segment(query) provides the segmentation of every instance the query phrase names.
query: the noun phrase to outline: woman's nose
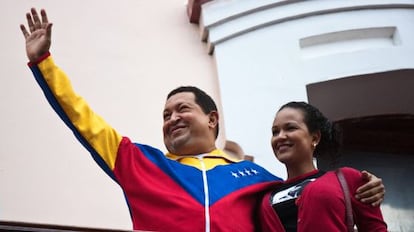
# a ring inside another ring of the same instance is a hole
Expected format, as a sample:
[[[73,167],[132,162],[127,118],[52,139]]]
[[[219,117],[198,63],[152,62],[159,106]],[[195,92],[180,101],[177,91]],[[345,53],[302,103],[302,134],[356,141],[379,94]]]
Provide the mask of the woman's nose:
[[[284,130],[280,130],[278,134],[277,133],[277,138],[282,139],[286,138],[286,132]]]

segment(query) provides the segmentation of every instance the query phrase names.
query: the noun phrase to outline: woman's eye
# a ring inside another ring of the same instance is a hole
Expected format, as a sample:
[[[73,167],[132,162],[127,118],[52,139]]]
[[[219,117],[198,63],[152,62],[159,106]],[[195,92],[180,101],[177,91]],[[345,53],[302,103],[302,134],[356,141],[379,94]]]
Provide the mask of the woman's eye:
[[[297,129],[297,127],[293,125],[290,125],[285,128],[287,132],[288,131],[292,131]]]

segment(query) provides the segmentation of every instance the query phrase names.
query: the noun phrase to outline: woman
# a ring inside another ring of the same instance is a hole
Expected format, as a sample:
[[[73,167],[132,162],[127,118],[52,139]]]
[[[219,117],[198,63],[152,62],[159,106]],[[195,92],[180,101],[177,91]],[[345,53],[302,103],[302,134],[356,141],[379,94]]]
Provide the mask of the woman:
[[[324,172],[316,169],[313,161],[313,157],[336,156],[339,142],[337,131],[322,113],[316,108],[304,102],[290,102],[281,107],[277,113],[273,122],[271,143],[276,158],[287,167],[288,178],[284,183],[264,196],[262,203],[262,207],[259,213],[262,225],[262,231],[347,231],[345,203],[342,189],[334,172]],[[354,219],[359,231],[387,231],[386,224],[383,219],[380,208],[363,203],[355,199],[354,194],[350,194],[352,203]],[[361,172],[350,168],[342,168],[351,193],[364,183]]]

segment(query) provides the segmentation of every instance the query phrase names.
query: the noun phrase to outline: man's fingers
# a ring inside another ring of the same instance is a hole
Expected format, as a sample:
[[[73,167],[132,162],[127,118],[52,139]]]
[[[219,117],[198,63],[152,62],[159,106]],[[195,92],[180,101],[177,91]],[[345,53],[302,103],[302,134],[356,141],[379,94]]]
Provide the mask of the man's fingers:
[[[384,199],[385,194],[385,190],[383,185],[380,185],[368,191],[365,191],[356,195],[356,198],[361,200],[361,202],[368,203],[369,203],[374,206],[376,206],[382,203]]]
[[[369,198],[374,197],[380,194],[382,194],[382,192],[380,188],[381,187],[377,187],[373,188],[367,191],[363,191],[363,192],[357,194],[358,198],[361,199],[365,198],[366,200],[369,196]]]
[[[26,14],[27,24],[28,22],[28,30],[22,25],[20,26],[24,36],[26,38],[32,33],[39,29],[45,29],[48,36],[50,37],[51,35],[51,23],[48,22],[48,18],[45,10],[43,9],[42,8],[40,12],[41,18],[40,20],[39,15],[37,12],[35,8],[31,8],[30,12]]]
[[[52,25],[52,23],[48,23],[46,27],[46,34],[48,38],[51,38],[51,34],[52,30],[51,31]]]
[[[385,193],[385,189],[383,185],[375,185],[377,186],[369,185],[368,184],[366,185],[361,187],[357,192],[360,197],[361,198],[362,198],[375,194],[383,194]]]
[[[27,21],[30,32],[33,33],[35,30],[34,24],[32,18],[32,17],[30,13],[27,13],[26,16]]]
[[[378,201],[379,197],[380,196],[375,195],[374,196],[365,198],[362,198],[361,201],[365,203],[366,202],[371,202]]]
[[[32,16],[34,23],[34,28],[36,29],[40,29],[41,27],[41,22],[37,12],[35,8],[32,8],[31,10]]]
[[[378,206],[382,203],[383,199],[379,199],[379,200],[370,204],[374,207]]]
[[[44,9],[40,9],[42,10],[40,11],[43,25],[47,25],[48,24],[48,20],[46,12]]]
[[[364,197],[361,198],[361,202],[368,203],[369,203],[373,206],[375,206],[379,205],[383,202],[384,198],[384,194],[382,193],[378,193],[373,196],[364,198]]]
[[[368,193],[372,192],[377,193],[377,188],[379,187],[378,183],[375,183],[369,182],[359,187],[356,192],[359,194],[364,193]]]
[[[367,172],[362,172],[362,178],[367,181],[368,181],[367,183],[361,186],[357,189],[357,193],[361,193],[371,189],[371,188],[375,190],[371,192],[377,193],[384,190],[384,186],[382,183],[382,179],[375,176]]]
[[[361,170],[362,177],[364,180],[368,180],[368,181],[372,178],[372,174],[364,170],[362,172]]]
[[[29,34],[27,30],[23,24],[21,24],[20,27],[23,34],[25,38],[29,37],[30,34]]]
[[[376,206],[382,203],[384,199],[385,193],[385,188],[383,184],[381,179],[370,173],[366,171],[362,171],[361,173],[362,175],[362,179],[368,182],[361,186],[357,189],[355,197],[361,200],[361,202],[368,203],[372,205],[372,206]]]

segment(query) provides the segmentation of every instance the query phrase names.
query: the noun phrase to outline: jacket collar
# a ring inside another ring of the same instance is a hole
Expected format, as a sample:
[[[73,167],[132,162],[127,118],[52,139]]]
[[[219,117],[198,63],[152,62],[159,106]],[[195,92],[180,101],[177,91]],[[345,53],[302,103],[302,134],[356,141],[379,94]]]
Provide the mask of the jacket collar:
[[[197,157],[201,156],[204,158],[221,158],[233,163],[239,162],[243,160],[231,156],[224,152],[224,151],[220,149],[216,149],[206,154],[194,155],[177,155],[169,153],[166,154],[167,158],[178,161],[181,159],[186,158],[191,158],[189,157],[195,158],[199,158]]]

